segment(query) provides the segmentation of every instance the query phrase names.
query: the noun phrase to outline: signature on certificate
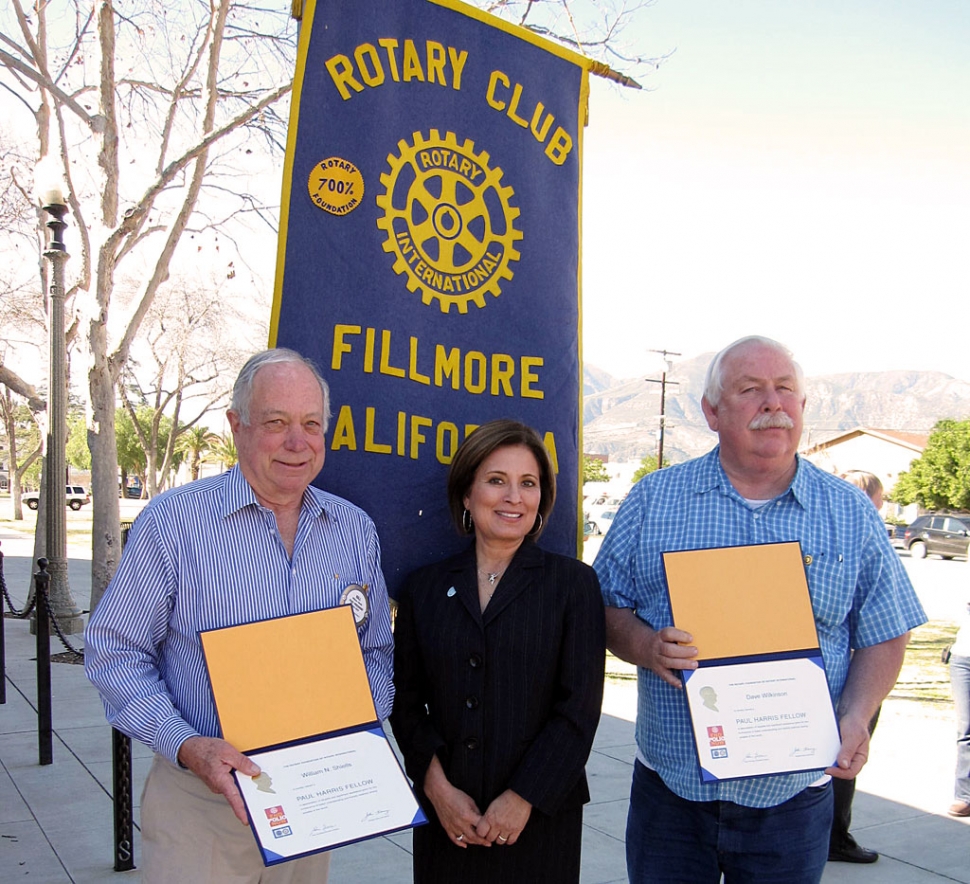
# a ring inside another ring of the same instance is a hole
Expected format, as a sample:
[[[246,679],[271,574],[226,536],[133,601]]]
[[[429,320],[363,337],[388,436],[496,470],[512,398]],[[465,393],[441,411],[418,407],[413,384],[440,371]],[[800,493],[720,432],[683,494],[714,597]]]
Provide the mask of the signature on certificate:
[[[364,822],[376,822],[387,818],[390,813],[389,809],[380,809],[382,810],[377,810],[366,813],[362,820]]]
[[[815,747],[794,747],[790,753],[790,757],[809,757],[814,756],[816,751]]]
[[[746,763],[756,763],[768,761],[768,756],[759,752],[750,752],[745,754],[743,761]]]

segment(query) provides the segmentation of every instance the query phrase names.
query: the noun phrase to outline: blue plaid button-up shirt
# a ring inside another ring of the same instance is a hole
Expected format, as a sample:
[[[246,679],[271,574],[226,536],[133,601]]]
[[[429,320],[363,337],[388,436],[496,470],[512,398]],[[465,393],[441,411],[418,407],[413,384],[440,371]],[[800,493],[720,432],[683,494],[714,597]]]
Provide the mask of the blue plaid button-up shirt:
[[[661,554],[670,551],[798,540],[809,563],[805,568],[833,704],[838,702],[847,677],[851,649],[871,646],[897,637],[927,620],[875,508],[859,489],[799,458],[796,474],[788,490],[763,506],[754,509],[735,491],[719,462],[719,448],[700,458],[650,474],[636,484],[619,511],[594,563],[607,606],[634,609],[638,617],[657,630],[673,624]],[[725,800],[751,807],[770,807],[784,802],[819,778],[819,771],[701,784],[684,691],[671,687],[652,672],[638,669],[637,745],[643,757],[672,791],[691,801]]]

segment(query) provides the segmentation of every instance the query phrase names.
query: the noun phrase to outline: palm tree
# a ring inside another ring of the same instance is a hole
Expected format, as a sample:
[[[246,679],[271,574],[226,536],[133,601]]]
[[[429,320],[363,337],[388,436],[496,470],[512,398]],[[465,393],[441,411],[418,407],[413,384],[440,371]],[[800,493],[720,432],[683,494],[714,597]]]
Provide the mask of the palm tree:
[[[206,455],[219,440],[219,436],[211,432],[207,427],[194,426],[180,433],[175,447],[188,458],[191,477],[191,481],[196,481],[199,477],[201,464]]]
[[[229,469],[237,463],[238,459],[238,455],[234,440],[230,432],[222,436],[217,434],[213,434],[213,440],[210,444],[210,452],[212,455],[212,459],[221,464],[225,469]]]

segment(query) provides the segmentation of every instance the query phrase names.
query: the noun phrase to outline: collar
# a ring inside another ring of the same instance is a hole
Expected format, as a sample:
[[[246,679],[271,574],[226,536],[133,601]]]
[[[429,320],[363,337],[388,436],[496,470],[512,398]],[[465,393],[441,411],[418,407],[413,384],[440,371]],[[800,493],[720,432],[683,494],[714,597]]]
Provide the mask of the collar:
[[[237,463],[225,475],[221,508],[221,517],[225,518],[249,506],[255,506],[261,509],[266,509],[259,502],[252,487],[245,478]],[[326,493],[311,485],[304,490],[301,505],[301,516],[305,514],[313,518],[325,515],[331,519],[335,518],[335,513],[329,503]]]
[[[694,491],[699,494],[716,490],[739,501],[745,501],[731,483],[721,464],[719,456],[720,446],[718,445],[711,452],[703,456],[694,483]],[[811,497],[810,485],[808,477],[809,465],[800,455],[796,454],[796,472],[788,488],[772,500],[778,500],[789,496],[804,509],[808,507]]]
[[[533,582],[532,572],[542,568],[546,554],[527,538],[517,550],[505,571],[491,600],[482,613],[479,600],[477,566],[474,542],[451,560],[450,569],[455,575],[453,579],[462,603],[472,618],[483,628],[494,620]]]

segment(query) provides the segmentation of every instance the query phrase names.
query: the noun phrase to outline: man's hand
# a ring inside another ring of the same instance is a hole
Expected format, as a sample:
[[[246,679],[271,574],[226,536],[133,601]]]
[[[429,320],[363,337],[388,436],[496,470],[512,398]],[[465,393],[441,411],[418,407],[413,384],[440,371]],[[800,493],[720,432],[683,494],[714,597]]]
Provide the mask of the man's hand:
[[[181,746],[178,753],[179,762],[198,776],[213,793],[223,795],[242,824],[248,825],[248,820],[243,799],[231,774],[234,769],[247,776],[257,776],[261,771],[257,765],[227,742],[222,739],[196,736],[187,739]]]
[[[687,644],[693,640],[690,634],[674,627],[665,627],[657,631],[638,618],[632,608],[618,608],[606,607],[606,622],[607,647],[621,659],[652,671],[669,684],[678,688],[682,688],[682,681],[678,674],[678,670],[693,670],[697,668],[697,648]]]
[[[837,757],[836,765],[824,771],[835,778],[851,780],[856,777],[866,763],[868,756],[870,735],[868,728],[868,721],[860,721],[846,715],[839,721],[839,728],[842,741]]]
[[[514,845],[528,821],[531,814],[532,805],[512,790],[506,790],[493,800],[477,826],[477,831],[480,836],[500,846]]]
[[[839,729],[842,741],[835,766],[826,770],[828,774],[841,779],[850,779],[856,776],[867,761],[870,736],[868,726],[879,705],[895,684],[904,657],[909,632],[878,644],[858,649],[853,652],[845,685],[838,706]]]
[[[426,795],[432,803],[439,820],[453,845],[465,849],[469,844],[490,847],[492,843],[478,834],[477,828],[483,817],[471,796],[452,785],[445,774],[438,758],[434,756],[426,774],[423,787]]]
[[[651,635],[646,638],[646,651],[647,667],[669,684],[677,688],[683,688],[682,680],[676,672],[680,670],[693,670],[697,668],[697,648],[685,643],[692,642],[692,636],[688,633],[673,627],[666,627],[658,631],[651,630]]]

